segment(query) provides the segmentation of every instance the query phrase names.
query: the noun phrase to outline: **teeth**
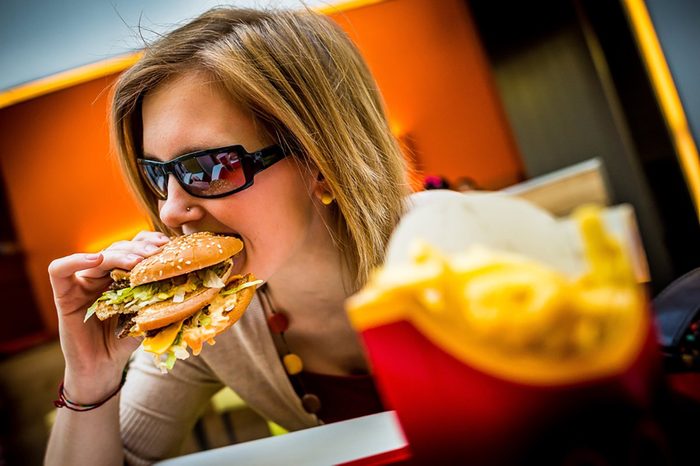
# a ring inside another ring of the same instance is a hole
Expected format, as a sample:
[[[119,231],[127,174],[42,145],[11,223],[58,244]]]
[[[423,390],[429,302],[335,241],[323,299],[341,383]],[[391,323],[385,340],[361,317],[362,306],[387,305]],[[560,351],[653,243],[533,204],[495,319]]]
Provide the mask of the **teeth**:
[[[232,237],[239,239],[241,239],[241,235],[237,233],[226,232],[224,233],[215,233],[218,235]]]

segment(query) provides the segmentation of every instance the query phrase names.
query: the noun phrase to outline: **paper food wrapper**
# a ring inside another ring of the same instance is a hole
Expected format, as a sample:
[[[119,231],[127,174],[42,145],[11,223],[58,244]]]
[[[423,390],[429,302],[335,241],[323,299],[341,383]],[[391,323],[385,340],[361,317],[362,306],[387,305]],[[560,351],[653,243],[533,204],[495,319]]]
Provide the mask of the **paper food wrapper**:
[[[584,207],[573,214],[580,242],[572,241],[555,218],[525,203],[501,196],[456,196],[412,211],[398,228],[391,242],[387,262],[347,304],[350,320],[362,336],[384,401],[397,412],[417,464],[441,464],[466,461],[470,464],[542,464],[576,462],[580,456],[593,455],[612,461],[631,452],[632,444],[656,441],[641,427],[652,404],[658,368],[655,341],[645,293],[636,280],[633,264],[621,242],[606,229],[600,208]]]

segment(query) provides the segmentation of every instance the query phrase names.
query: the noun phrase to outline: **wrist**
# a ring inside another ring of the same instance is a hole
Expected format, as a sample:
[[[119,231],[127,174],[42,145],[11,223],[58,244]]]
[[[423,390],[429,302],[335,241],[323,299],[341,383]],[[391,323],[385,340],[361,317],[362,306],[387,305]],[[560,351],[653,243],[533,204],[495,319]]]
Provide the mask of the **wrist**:
[[[89,405],[97,403],[108,397],[120,388],[123,382],[126,373],[127,367],[115,368],[117,367],[102,367],[101,370],[94,372],[84,372],[78,373],[67,368],[64,373],[63,388],[63,392],[66,397],[72,401],[79,404]]]
[[[118,387],[111,394],[99,401],[89,404],[79,403],[68,398],[66,394],[63,381],[59,386],[58,393],[58,399],[54,401],[54,405],[58,408],[62,408],[64,407],[72,411],[81,412],[89,411],[98,408],[113,399],[121,390],[125,381],[126,375],[126,371],[125,371]]]

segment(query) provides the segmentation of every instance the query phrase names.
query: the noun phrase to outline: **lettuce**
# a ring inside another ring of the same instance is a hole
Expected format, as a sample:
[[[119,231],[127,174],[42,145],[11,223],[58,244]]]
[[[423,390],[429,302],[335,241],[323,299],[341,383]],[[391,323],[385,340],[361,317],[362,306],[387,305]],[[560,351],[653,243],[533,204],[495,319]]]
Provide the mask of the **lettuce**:
[[[84,318],[84,322],[88,322],[87,321],[96,311],[97,306],[100,301],[104,300],[103,297],[100,297],[88,308],[86,314]]]
[[[221,296],[225,296],[236,293],[246,288],[253,286],[257,286],[263,283],[263,280],[253,280],[255,281],[246,282],[225,290],[220,293]]]
[[[206,269],[203,280],[203,286],[210,288],[222,288],[226,286],[226,283],[211,269]]]
[[[179,303],[184,302],[185,294],[187,294],[183,291],[179,292],[177,292],[173,297],[173,302],[175,303]]]
[[[189,273],[187,281],[183,284],[175,285],[173,280],[169,279],[168,280],[115,290],[109,290],[103,293],[87,311],[84,321],[87,321],[95,312],[99,302],[104,302],[109,305],[116,304],[123,304],[127,309],[135,306],[139,308],[175,297],[182,297],[183,301],[186,294],[196,290],[203,283],[199,271],[196,273]],[[201,275],[206,276],[212,269],[206,269]]]
[[[141,301],[145,301],[150,299],[157,293],[158,287],[153,284],[146,284],[131,288],[126,288],[123,290],[131,290],[131,294],[135,300]]]
[[[203,315],[199,317],[198,322],[198,326],[206,326],[210,324],[212,320],[211,317],[210,317],[206,315]]]
[[[126,289],[114,290],[110,290],[104,293],[87,309],[84,321],[85,323],[96,311],[99,302],[105,302],[108,304],[120,304],[133,298],[133,288],[124,288]]]

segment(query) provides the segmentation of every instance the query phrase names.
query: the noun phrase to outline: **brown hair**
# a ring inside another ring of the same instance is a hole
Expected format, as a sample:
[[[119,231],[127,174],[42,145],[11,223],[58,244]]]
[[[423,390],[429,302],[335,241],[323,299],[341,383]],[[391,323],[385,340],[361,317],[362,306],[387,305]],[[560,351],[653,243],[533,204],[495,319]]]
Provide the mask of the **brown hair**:
[[[120,77],[116,85],[112,108],[112,133],[122,166],[140,202],[145,206],[156,229],[169,231],[158,217],[157,201],[139,176],[135,160],[141,151],[141,102],[144,95],[169,79],[190,71],[205,72],[243,107],[251,110],[256,120],[273,140],[295,156],[305,166],[318,168],[336,199],[337,222],[330,229],[334,239],[356,274],[355,281],[358,286],[365,282],[371,270],[381,262],[388,238],[403,212],[404,198],[409,191],[404,160],[388,125],[377,86],[357,49],[336,24],[326,17],[308,10],[296,11],[267,11],[231,8],[215,8],[159,39],[145,50],[143,57]]]

